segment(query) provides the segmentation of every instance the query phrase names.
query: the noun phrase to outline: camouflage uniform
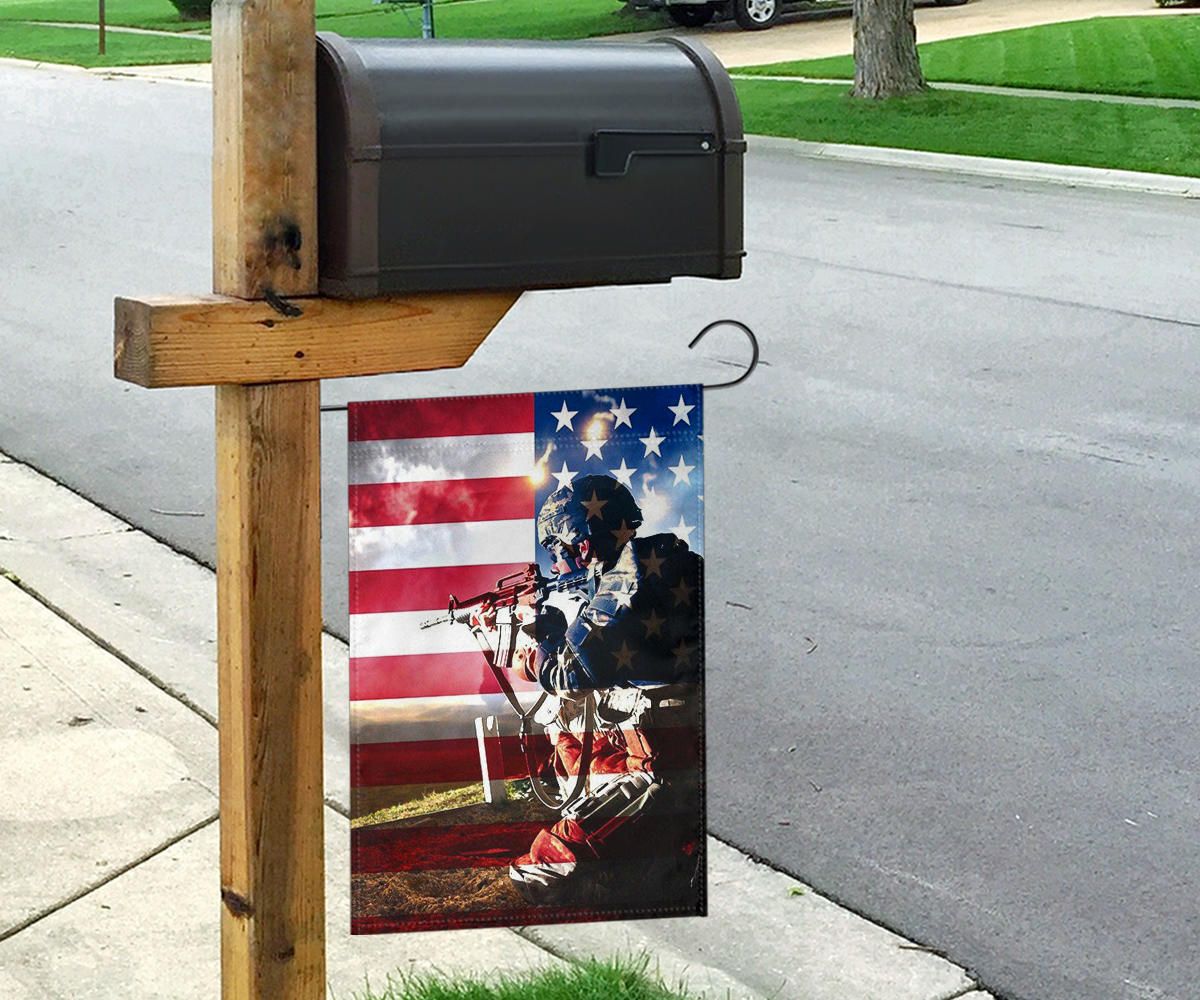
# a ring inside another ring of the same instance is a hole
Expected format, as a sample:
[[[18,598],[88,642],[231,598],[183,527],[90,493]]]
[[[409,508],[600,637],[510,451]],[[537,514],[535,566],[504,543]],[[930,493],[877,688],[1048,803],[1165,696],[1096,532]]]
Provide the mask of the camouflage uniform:
[[[628,490],[608,477],[590,476],[551,495],[539,517],[539,539],[546,545],[556,538],[577,546],[586,537],[595,547],[588,596],[573,621],[551,608],[538,618],[532,673],[546,690],[560,697],[547,702],[540,719],[554,743],[553,769],[564,797],[584,767],[587,782],[581,795],[564,809],[558,822],[537,835],[529,852],[511,864],[510,877],[525,897],[534,903],[583,904],[640,903],[649,908],[683,901],[690,894],[704,840],[700,826],[698,733],[702,559],[673,534],[634,537],[642,518]],[[592,729],[590,755],[586,730]]]

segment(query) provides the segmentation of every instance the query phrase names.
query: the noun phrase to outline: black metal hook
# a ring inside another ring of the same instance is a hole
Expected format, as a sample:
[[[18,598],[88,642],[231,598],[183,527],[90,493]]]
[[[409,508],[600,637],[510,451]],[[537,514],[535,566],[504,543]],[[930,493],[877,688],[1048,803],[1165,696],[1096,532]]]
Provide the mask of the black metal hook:
[[[704,384],[704,390],[713,390],[732,387],[744,382],[755,370],[759,362],[760,349],[756,335],[747,325],[739,321],[731,319],[721,319],[708,324],[694,337],[688,345],[689,349],[694,348],[701,339],[711,330],[718,326],[727,325],[735,326],[745,333],[750,342],[752,349],[752,354],[748,367],[740,376],[731,381],[713,384]]]
[[[688,344],[689,349],[693,349],[708,332],[718,326],[727,325],[735,326],[745,334],[751,344],[752,352],[750,361],[745,371],[737,378],[727,382],[703,385],[704,390],[713,390],[732,387],[741,384],[753,373],[759,363],[760,349],[756,335],[745,323],[731,319],[722,319],[709,323]],[[346,404],[329,404],[320,406],[320,412],[339,412],[348,410]]]

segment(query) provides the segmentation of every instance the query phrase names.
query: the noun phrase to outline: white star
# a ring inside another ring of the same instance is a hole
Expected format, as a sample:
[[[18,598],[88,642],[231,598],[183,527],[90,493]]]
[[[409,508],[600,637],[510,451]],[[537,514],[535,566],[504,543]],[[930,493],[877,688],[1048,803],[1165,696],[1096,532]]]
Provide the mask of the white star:
[[[661,579],[661,568],[665,560],[661,557],[652,549],[647,556],[639,560],[645,568],[645,575],[648,578],[658,575]]]
[[[622,607],[627,609],[631,607],[631,603],[632,593],[624,590],[615,590],[611,592],[614,600],[618,607]]]
[[[628,467],[624,458],[622,458],[620,469],[610,469],[609,471],[615,478],[629,489],[632,489],[632,478],[638,469]]]
[[[617,669],[620,670],[627,670],[631,668],[634,655],[634,651],[629,648],[627,642],[623,640],[621,644],[621,648],[613,654]]]
[[[678,464],[673,467],[667,467],[675,476],[673,485],[679,485],[681,482],[690,485],[690,472],[694,470],[695,466],[685,464],[683,456],[681,454]]]
[[[632,429],[632,424],[630,419],[636,408],[627,407],[624,399],[622,396],[619,406],[612,408],[610,411],[615,418],[614,429],[619,428],[623,423]]]
[[[599,499],[596,490],[593,488],[591,500],[581,501],[581,505],[586,509],[588,515],[586,520],[597,519],[603,521],[602,509],[609,501],[605,499]]]
[[[652,426],[648,437],[638,439],[645,445],[645,453],[644,457],[648,457],[652,453],[661,456],[660,445],[666,438],[657,435],[655,430]]]
[[[603,460],[602,449],[607,442],[603,439],[595,438],[597,439],[586,439],[582,441],[587,453],[584,459],[593,458],[597,458]]]
[[[674,406],[668,406],[668,408],[674,415],[674,420],[673,425],[683,422],[690,425],[690,420],[688,415],[691,410],[695,409],[695,405],[689,405],[685,404],[682,393],[679,398],[679,403]]]
[[[618,548],[623,547],[636,533],[634,529],[629,528],[627,523],[623,518],[620,528],[616,529],[610,529],[616,539]]]
[[[684,521],[683,515],[681,514],[677,525],[670,528],[671,531],[684,542],[690,544],[690,534],[695,530],[695,526],[688,526]]]
[[[675,657],[675,666],[686,669],[691,666],[692,651],[689,644],[684,640],[681,639],[679,643],[672,651]]]
[[[557,422],[556,431],[566,428],[573,431],[573,419],[578,413],[578,411],[570,411],[564,399],[560,411],[551,413],[555,418]]]
[[[577,473],[570,470],[564,460],[560,472],[551,472],[552,476],[557,479],[559,488],[566,488],[570,486]]]

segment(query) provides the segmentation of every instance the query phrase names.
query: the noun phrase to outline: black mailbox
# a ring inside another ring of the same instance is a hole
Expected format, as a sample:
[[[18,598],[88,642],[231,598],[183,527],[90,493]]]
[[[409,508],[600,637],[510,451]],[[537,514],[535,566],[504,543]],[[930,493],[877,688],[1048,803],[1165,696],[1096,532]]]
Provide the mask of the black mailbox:
[[[321,291],[329,296],[358,298],[403,291],[508,287],[519,288],[659,282],[681,275],[736,279],[741,273],[743,140],[740,111],[727,73],[706,47],[674,38],[636,44],[349,39],[323,32],[318,35],[318,190]]]

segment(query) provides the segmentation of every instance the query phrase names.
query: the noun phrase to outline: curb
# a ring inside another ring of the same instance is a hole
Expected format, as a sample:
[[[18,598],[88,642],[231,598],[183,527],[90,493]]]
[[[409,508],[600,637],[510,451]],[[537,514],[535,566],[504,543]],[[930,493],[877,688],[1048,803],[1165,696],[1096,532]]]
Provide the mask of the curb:
[[[488,940],[509,939],[565,961],[646,953],[668,981],[687,980],[691,992],[708,1000],[942,1000],[955,997],[990,1000],[966,969],[839,905],[790,876],[709,835],[710,917],[497,929]],[[23,463],[0,454],[0,568],[27,594],[141,676],[136,683],[152,684],[206,721],[198,728],[207,733],[216,716],[214,575],[210,570],[172,550]],[[347,800],[347,648],[326,634],[323,659],[326,676],[326,803],[332,811]],[[33,956],[47,953],[46,941],[32,929],[12,934],[0,950],[0,966],[35,968]],[[420,936],[422,949],[441,948],[447,961],[460,955],[461,939],[440,934]],[[70,945],[75,959],[94,955],[109,940],[102,936]],[[380,938],[400,955],[412,937]],[[341,839],[346,821],[326,811]],[[60,920],[83,920],[67,906]]]
[[[135,79],[153,83],[183,84],[193,86],[212,87],[210,63],[177,63],[158,66],[130,66],[94,67],[84,71],[104,79]]]
[[[1194,110],[1200,109],[1200,100],[1191,98],[1155,97],[1120,94],[1112,94],[1090,91],[1059,90],[927,80],[928,89],[991,96],[1122,105],[1126,106]],[[736,81],[756,81],[850,87],[855,83],[852,79],[781,75],[740,72],[735,68],[730,70],[730,77]]]
[[[1200,177],[1194,177],[1100,168],[1062,165],[1038,162],[930,152],[893,148],[817,142],[770,136],[750,135],[748,139],[751,149],[767,150],[805,158],[848,162],[1017,181],[1053,184],[1070,187],[1116,190],[1200,199]]]
[[[171,63],[137,66],[108,66],[86,67],[73,64],[4,57],[0,57],[0,68],[58,71],[70,74],[80,74],[103,79],[137,79],[149,82],[180,83],[194,85],[211,86],[211,63]],[[197,71],[196,67],[203,67],[203,71]]]
[[[39,61],[10,57],[0,57],[0,68],[20,68],[34,70],[61,70],[76,73],[91,73],[88,68],[69,63],[59,63],[48,61]]]

